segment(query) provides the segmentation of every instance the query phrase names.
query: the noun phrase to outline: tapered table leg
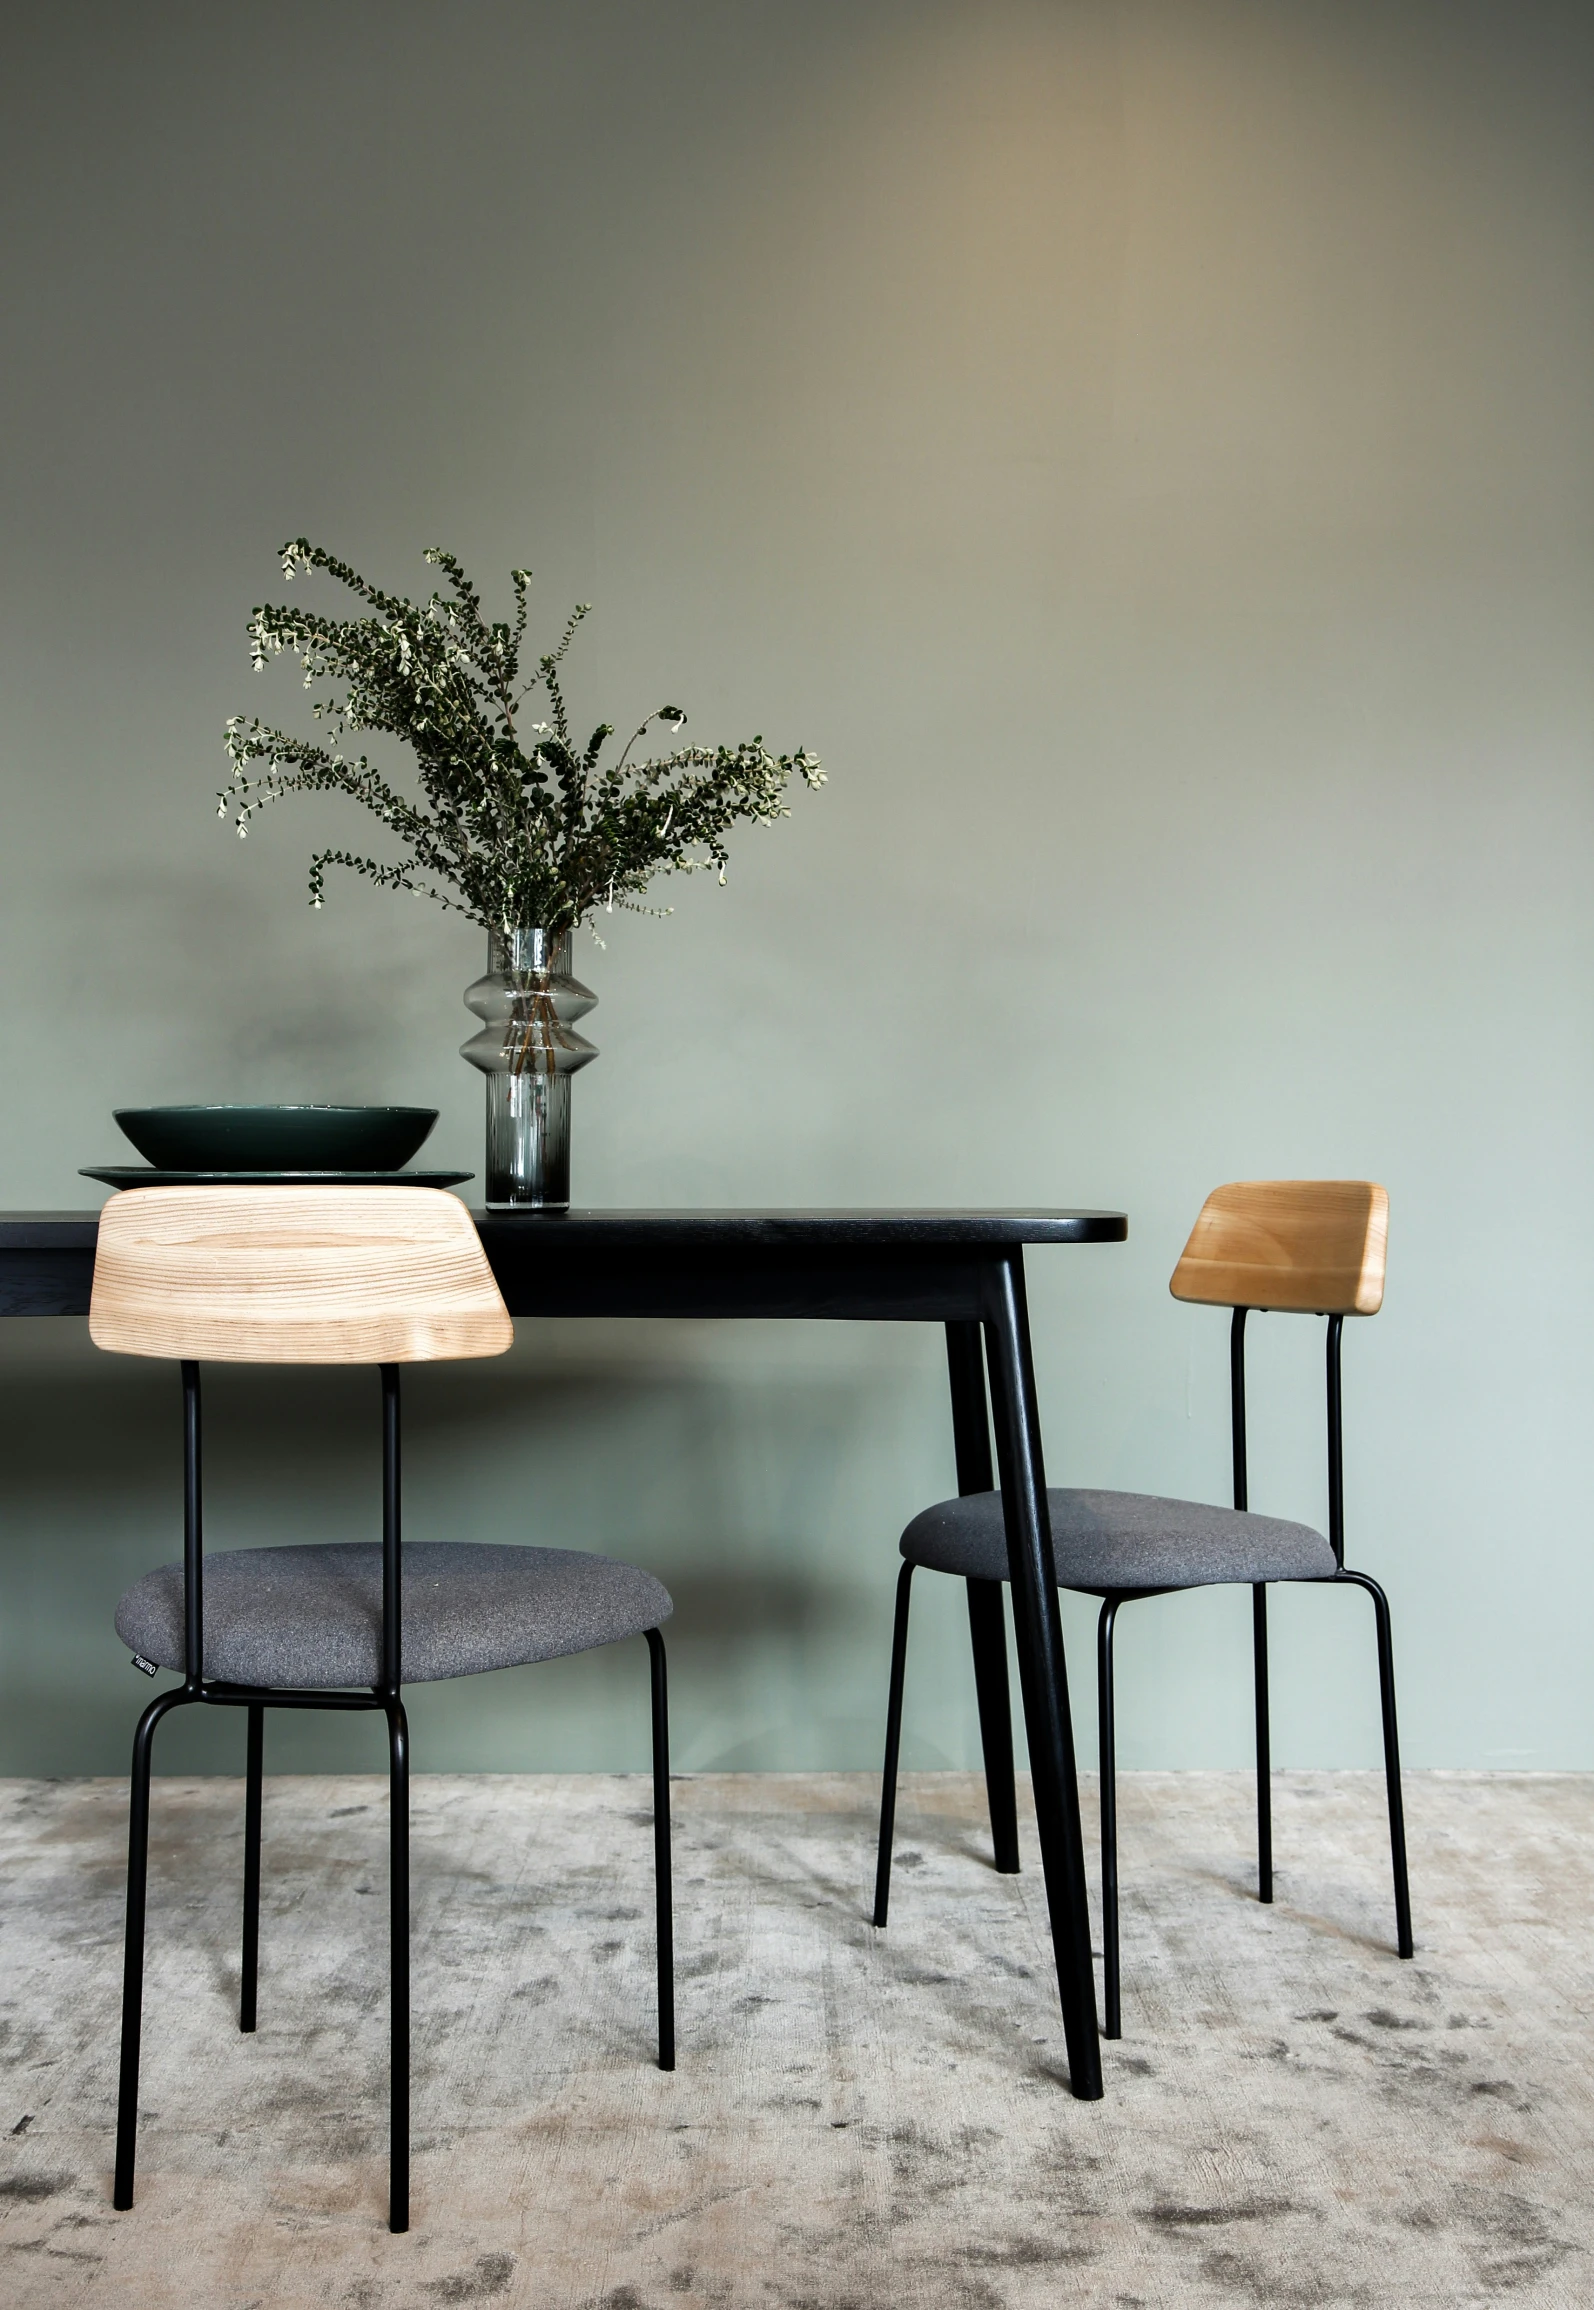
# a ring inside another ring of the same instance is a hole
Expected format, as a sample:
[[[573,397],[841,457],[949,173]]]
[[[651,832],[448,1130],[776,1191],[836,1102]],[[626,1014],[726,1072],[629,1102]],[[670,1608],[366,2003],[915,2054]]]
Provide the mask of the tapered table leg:
[[[1000,1583],[967,1582],[971,1640],[983,1757],[996,1870],[1015,1874],[1019,1869],[1012,1737],[1004,1617]],[[994,1489],[981,1330],[975,1321],[948,1322],[946,1333],[958,1487],[961,1497]]]
[[[1082,1837],[1059,1605],[1028,1329],[1021,1253],[993,1261],[986,1271],[986,1334],[1021,1680],[1039,1831],[1072,2092],[1080,2099],[1100,2099],[1103,2089]]]

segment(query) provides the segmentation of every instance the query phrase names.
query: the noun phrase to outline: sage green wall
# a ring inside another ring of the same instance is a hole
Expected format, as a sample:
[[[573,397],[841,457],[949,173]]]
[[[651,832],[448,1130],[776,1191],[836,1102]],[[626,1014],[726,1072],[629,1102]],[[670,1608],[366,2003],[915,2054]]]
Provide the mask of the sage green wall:
[[[210,815],[229,711],[294,712],[293,676],[251,676],[243,620],[278,584],[272,548],[301,529],[406,590],[435,540],[487,574],[531,562],[542,631],[591,598],[571,689],[591,721],[681,698],[698,733],[817,745],[833,783],[657,921],[616,917],[585,955],[603,1060],[577,1087],[578,1194],[592,1203],[1105,1203],[1132,1213],[1128,1247],[1036,1255],[1030,1282],[1051,1471],[1056,1479],[1225,1495],[1224,1318],[1170,1303],[1164,1283],[1204,1191],[1234,1175],[1376,1175],[1394,1204],[1388,1306],[1347,1342],[1350,1535],[1395,1602],[1407,1754],[1418,1764],[1591,1765],[1591,734],[1594,14],[1525,0],[1343,4],[760,4],[72,6],[12,14],[0,108],[4,265],[0,1204],[82,1205],[78,1164],[116,1158],[115,1103],[256,1096],[435,1101],[439,1160],[478,1162],[480,1085],[456,1057],[478,934],[343,881],[318,917],[301,896],[308,849],[357,829],[296,803],[240,850]],[[505,1366],[416,1376],[410,1527],[630,1552],[675,1588],[677,1755],[685,1767],[875,1763],[898,1527],[952,1482],[939,1340],[907,1329],[525,1325]],[[0,1770],[120,1770],[141,1684],[109,1630],[117,1591],[175,1544],[175,1379],[94,1355],[78,1322],[0,1326]],[[371,1528],[375,1384],[350,1375],[215,1375],[214,1544]],[[421,1762],[502,1767],[638,1763],[646,1740],[641,1659],[604,1658],[419,1696]],[[1135,1763],[1235,1764],[1246,1754],[1248,1626],[1243,1596],[1146,1605],[1122,1641],[1124,1752]],[[1286,1762],[1366,1763],[1376,1754],[1370,1627],[1355,1597],[1305,1595],[1278,1603],[1277,1752]],[[1318,1328],[1257,1326],[1255,1501],[1322,1517]],[[910,1670],[909,1761],[963,1764],[977,1753],[959,1596],[928,1580]],[[368,1729],[295,1722],[272,1734],[278,1763],[375,1758]],[[182,1727],[167,1759],[237,1766],[231,1729]],[[1091,1715],[1087,1621],[1070,1614],[1078,1691]]]

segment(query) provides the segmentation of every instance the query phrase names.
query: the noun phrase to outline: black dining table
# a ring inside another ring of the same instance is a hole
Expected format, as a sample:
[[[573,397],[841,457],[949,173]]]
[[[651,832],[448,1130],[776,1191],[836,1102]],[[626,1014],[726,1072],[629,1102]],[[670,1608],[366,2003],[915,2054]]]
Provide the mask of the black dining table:
[[[1122,1213],[1092,1210],[673,1210],[572,1210],[564,1214],[472,1213],[512,1317],[821,1318],[942,1324],[946,1333],[959,1492],[1002,1491],[1023,1705],[1071,2088],[1082,2100],[1103,2093],[1076,1770],[1026,1302],[1025,1247],[1124,1241],[1128,1222]],[[0,1213],[0,1316],[85,1315],[89,1307],[98,1224],[97,1212]],[[993,1813],[1012,1810],[1010,1749],[1004,1766],[990,1732],[1005,1717],[1006,1651],[976,1642],[975,1665]]]

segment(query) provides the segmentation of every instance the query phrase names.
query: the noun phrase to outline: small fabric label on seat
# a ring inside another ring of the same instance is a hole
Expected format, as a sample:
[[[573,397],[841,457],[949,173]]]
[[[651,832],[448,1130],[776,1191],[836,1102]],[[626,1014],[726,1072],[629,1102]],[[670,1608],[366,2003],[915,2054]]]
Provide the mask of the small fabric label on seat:
[[[153,1676],[158,1673],[157,1664],[147,1659],[140,1654],[134,1653],[131,1657],[131,1663],[135,1668],[149,1676]]]

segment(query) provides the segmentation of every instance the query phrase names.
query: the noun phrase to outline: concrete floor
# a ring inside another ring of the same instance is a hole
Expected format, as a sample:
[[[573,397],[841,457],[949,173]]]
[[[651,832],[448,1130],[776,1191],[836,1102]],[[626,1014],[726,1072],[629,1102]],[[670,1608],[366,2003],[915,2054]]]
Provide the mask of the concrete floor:
[[[703,1776],[675,1784],[682,2065],[672,2078],[651,2067],[651,1886],[646,1782],[627,1778],[423,1778],[415,1786],[416,2225],[398,2240],[384,2231],[383,1788],[373,1780],[277,1779],[267,1785],[261,2032],[235,2032],[239,1783],[169,1780],[158,1784],[138,2206],[109,2209],[125,1794],[112,1782],[0,1784],[0,2301],[7,2305],[424,2310],[451,2304],[654,2310],[697,2304],[787,2310],[1031,2310],[1031,2306],[1585,2305],[1593,2300],[1594,1776],[1409,1776],[1417,1961],[1395,1960],[1378,1781],[1368,1775],[1280,1775],[1277,1905],[1247,1899],[1250,1784],[1223,1774],[1124,1777],[1126,2037],[1106,2051],[1107,2101],[1083,2106],[1067,2095],[1032,1827],[1017,1880],[990,1870],[979,1783],[961,1774],[905,1781],[891,1931],[865,1923],[876,1780],[868,1776]]]

